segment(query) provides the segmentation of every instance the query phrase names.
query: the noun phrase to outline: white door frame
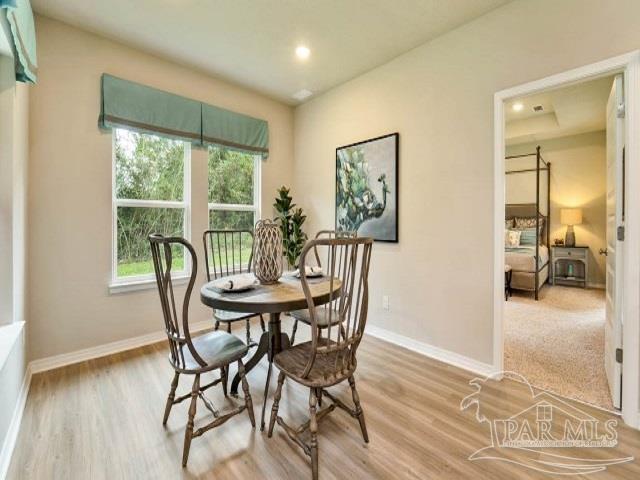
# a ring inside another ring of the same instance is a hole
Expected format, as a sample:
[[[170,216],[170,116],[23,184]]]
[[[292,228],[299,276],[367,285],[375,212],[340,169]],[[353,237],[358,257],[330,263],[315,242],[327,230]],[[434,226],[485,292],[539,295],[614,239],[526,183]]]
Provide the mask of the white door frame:
[[[505,175],[505,119],[504,106],[509,100],[615,73],[623,73],[625,93],[626,191],[625,240],[623,244],[624,271],[623,276],[623,351],[622,416],[625,423],[635,428],[640,428],[640,341],[640,122],[640,49],[623,55],[497,92],[494,96],[494,313],[493,365],[497,372],[503,371],[504,334],[503,329],[504,301],[504,257]]]

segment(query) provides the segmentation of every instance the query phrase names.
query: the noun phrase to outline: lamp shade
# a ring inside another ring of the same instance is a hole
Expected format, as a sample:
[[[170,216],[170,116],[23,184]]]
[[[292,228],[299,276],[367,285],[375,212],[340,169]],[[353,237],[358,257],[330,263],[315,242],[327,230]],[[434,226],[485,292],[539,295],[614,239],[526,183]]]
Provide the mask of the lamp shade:
[[[560,216],[560,223],[564,225],[577,225],[582,223],[582,209],[576,208],[572,208],[570,209],[561,209]]]

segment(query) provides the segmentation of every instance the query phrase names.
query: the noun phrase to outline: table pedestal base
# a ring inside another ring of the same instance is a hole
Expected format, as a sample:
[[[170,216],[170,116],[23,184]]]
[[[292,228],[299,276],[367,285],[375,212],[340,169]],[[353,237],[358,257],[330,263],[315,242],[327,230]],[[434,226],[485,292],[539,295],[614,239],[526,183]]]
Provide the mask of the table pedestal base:
[[[264,420],[269,386],[271,374],[273,358],[279,352],[290,347],[290,340],[286,333],[281,332],[280,313],[271,313],[269,318],[268,331],[262,334],[259,341],[258,346],[251,359],[246,362],[245,369],[247,373],[253,369],[261,360],[267,354],[269,362],[262,412],[261,430],[264,430],[265,424]],[[237,373],[232,382],[230,392],[233,395],[237,395],[240,379]]]

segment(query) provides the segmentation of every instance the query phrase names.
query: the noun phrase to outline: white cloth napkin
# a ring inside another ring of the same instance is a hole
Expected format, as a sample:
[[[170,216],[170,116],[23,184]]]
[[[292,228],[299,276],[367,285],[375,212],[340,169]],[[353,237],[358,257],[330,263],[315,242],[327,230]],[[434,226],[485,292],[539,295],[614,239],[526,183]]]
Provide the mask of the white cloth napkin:
[[[305,276],[310,277],[314,277],[321,276],[323,275],[323,271],[322,267],[316,266],[305,266]],[[299,269],[296,269],[293,273],[293,274],[296,278],[300,278],[301,274]]]
[[[258,284],[256,277],[252,274],[242,274],[238,275],[221,278],[212,282],[212,286],[219,289],[226,291],[233,291],[244,290]]]

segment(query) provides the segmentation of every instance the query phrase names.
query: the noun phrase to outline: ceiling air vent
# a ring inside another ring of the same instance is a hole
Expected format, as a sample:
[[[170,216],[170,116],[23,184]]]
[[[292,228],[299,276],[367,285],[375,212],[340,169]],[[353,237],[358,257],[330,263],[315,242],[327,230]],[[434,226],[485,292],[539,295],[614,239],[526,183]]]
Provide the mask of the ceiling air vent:
[[[543,106],[541,105],[537,105],[533,107],[534,112],[539,112],[543,111]]]

